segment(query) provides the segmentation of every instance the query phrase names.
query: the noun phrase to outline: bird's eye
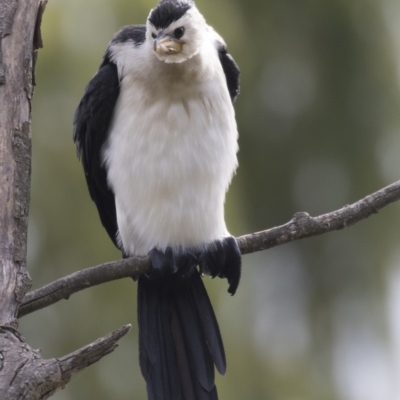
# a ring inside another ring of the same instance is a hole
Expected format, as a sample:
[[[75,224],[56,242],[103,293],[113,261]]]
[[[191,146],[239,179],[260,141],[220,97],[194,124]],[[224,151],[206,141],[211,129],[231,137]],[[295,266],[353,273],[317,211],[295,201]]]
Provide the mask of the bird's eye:
[[[175,38],[179,39],[183,36],[185,31],[184,27],[179,27],[174,30],[174,34]]]
[[[151,35],[153,39],[154,39],[158,36],[154,33],[151,34],[153,35]]]

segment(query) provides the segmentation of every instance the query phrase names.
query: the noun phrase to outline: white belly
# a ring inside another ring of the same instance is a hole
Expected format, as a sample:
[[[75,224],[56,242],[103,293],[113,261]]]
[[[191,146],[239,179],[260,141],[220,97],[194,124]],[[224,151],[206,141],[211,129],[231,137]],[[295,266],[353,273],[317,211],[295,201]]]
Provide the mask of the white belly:
[[[174,92],[174,99],[168,96],[161,96],[153,103],[142,101],[147,97],[140,89],[134,90],[135,84],[124,79],[115,113],[105,157],[109,183],[115,193],[119,233],[125,252],[130,255],[145,255],[155,246],[162,250],[166,247],[195,247],[228,235],[224,219],[224,204],[225,194],[237,164],[237,129],[232,106],[226,88],[218,88],[213,81],[203,85],[200,91],[182,96],[183,102]]]

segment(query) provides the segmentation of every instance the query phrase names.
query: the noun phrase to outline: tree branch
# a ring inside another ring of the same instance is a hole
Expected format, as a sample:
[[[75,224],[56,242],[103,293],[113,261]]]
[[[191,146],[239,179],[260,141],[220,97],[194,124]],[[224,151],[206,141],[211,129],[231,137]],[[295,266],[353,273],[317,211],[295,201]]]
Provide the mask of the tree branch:
[[[33,349],[23,341],[15,331],[9,330],[2,330],[0,338],[0,363],[4,360],[12,361],[15,365],[15,369],[5,368],[2,372],[2,381],[11,383],[8,385],[0,385],[0,399],[38,399],[42,400],[46,399],[65,386],[76,373],[87,367],[113,351],[117,346],[117,342],[128,333],[131,327],[127,325],[70,354],[58,359],[50,359],[46,360],[42,359],[39,351]]]
[[[74,352],[59,359],[58,360],[59,366],[62,372],[63,380],[67,383],[73,375],[92,364],[98,361],[106,355],[114,351],[118,347],[117,342],[130,331],[132,325],[128,324],[117,330]]]
[[[319,235],[329,232],[343,229],[371,216],[372,214],[376,214],[383,208],[395,202],[400,200],[400,181],[398,181],[376,192],[371,194],[356,202],[332,212],[315,217],[311,217],[308,213],[304,212],[297,213],[293,216],[292,220],[285,224],[271,229],[239,237],[238,241],[242,254],[247,254],[268,249],[297,240]]]
[[[30,292],[26,295],[20,308],[18,316],[21,317],[35,311],[46,307],[63,299],[68,299],[70,295],[90,287],[98,285],[107,282],[124,278],[137,276],[146,273],[150,265],[149,259],[146,255],[145,257],[135,257],[106,263],[79,271],[65,277],[57,280],[39,289]]]
[[[286,224],[263,231],[238,237],[237,241],[242,254],[247,254],[268,249],[297,240],[345,228],[367,218],[393,202],[400,200],[400,180],[352,204],[335,211],[316,217],[312,217],[304,212],[296,213],[292,219]],[[19,317],[23,316],[55,303],[63,299],[68,299],[70,295],[92,286],[127,277],[136,277],[147,272],[150,264],[148,257],[136,257],[107,263],[80,271],[55,281],[43,287],[28,293],[25,297],[19,310]]]

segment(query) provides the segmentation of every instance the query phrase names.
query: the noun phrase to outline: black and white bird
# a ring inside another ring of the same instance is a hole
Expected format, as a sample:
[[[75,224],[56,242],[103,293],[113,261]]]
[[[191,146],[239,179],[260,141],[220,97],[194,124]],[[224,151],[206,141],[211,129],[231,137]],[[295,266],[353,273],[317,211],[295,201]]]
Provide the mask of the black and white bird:
[[[237,167],[238,135],[233,104],[239,92],[239,69],[227,50],[224,41],[207,23],[191,0],[162,0],[149,14],[146,25],[127,26],[115,35],[108,47],[99,70],[89,83],[77,109],[74,122],[74,140],[83,165],[90,194],[98,209],[101,221],[115,245],[122,251],[124,257],[149,255],[152,264],[150,274],[138,278],[138,307],[140,367],[147,384],[148,399],[153,400],[214,400],[218,398],[214,380],[214,365],[222,375],[226,369],[225,355],[218,324],[202,280],[201,274],[228,278],[230,294],[234,294],[238,286],[241,272],[241,253],[235,240],[228,232],[224,218],[225,194]]]

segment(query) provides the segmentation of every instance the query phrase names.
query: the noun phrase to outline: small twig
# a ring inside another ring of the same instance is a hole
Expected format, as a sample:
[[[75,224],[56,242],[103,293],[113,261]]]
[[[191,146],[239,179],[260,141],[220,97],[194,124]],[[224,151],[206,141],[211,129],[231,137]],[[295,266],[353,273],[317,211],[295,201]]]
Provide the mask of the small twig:
[[[304,212],[296,213],[291,221],[283,225],[263,231],[242,236],[237,239],[242,254],[247,254],[268,249],[297,240],[345,228],[367,218],[393,202],[400,200],[400,180],[352,204],[335,211],[316,217],[312,217]],[[111,262],[83,270],[55,281],[26,295],[19,310],[19,318],[37,310],[48,306],[63,299],[67,299],[71,295],[86,288],[110,281],[128,277],[136,277],[147,272],[149,267],[149,258],[145,257],[137,257]]]
[[[76,351],[58,359],[59,366],[62,372],[62,377],[64,381],[69,381],[72,376],[83,369],[98,361],[103,357],[113,351],[118,347],[117,342],[130,331],[132,325],[128,324],[117,330]]]
[[[36,21],[34,34],[33,45],[33,49],[36,50],[40,48],[43,48],[43,43],[41,31],[41,25],[44,12],[48,2],[48,0],[41,0],[39,6]]]

